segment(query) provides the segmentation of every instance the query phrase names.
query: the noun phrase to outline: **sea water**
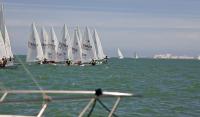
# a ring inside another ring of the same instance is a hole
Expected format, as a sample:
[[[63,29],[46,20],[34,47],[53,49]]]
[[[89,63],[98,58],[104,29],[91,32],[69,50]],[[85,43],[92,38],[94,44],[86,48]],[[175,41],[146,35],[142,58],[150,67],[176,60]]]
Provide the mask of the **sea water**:
[[[144,95],[140,97],[123,98],[120,103],[115,113],[121,117],[200,117],[200,61],[196,60],[166,60],[144,59],[124,59],[110,58],[107,64],[105,64],[94,66],[75,66],[53,65],[48,65],[28,64],[24,62],[26,68],[30,71],[32,75],[29,74],[24,70],[23,65],[18,64],[16,68],[0,69],[0,85],[1,89],[15,89],[30,90],[42,88],[48,90],[94,90],[100,88],[106,91],[117,91]],[[47,117],[76,117],[87,104],[89,100],[78,100],[72,98],[72,99],[61,100],[49,103],[48,107],[44,114]],[[0,114],[38,115],[37,114],[41,108],[42,101],[36,102],[27,101],[23,103],[12,102],[0,104]],[[10,94],[5,100],[15,100],[15,101],[35,99],[40,100],[42,96],[40,95],[18,95]],[[104,117],[108,115],[108,112],[97,103],[92,115],[92,117]],[[102,100],[110,109],[116,100],[116,98],[111,98]],[[52,95],[52,97],[66,97],[70,95]],[[25,61],[25,56],[16,56],[23,61]],[[33,81],[35,78],[39,86]]]

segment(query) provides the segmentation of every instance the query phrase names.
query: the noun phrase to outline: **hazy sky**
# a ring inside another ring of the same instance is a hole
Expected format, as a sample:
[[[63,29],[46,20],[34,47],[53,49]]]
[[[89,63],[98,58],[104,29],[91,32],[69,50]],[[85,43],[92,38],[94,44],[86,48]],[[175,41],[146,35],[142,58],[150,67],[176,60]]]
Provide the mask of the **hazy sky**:
[[[170,53],[180,55],[190,55],[195,56],[200,55],[200,0],[4,0],[6,21],[12,45],[12,49],[15,54],[26,54],[27,50],[27,41],[29,38],[31,22],[36,22],[39,30],[42,25],[48,27],[55,26],[57,35],[60,39],[62,24],[68,24],[71,34],[74,27],[78,25],[82,27],[88,26],[92,28],[96,28],[100,35],[102,43],[105,53],[111,56],[116,56],[118,47],[121,49],[125,56],[133,56],[135,51],[141,56],[151,56],[160,53]],[[72,33],[70,37],[73,37]]]

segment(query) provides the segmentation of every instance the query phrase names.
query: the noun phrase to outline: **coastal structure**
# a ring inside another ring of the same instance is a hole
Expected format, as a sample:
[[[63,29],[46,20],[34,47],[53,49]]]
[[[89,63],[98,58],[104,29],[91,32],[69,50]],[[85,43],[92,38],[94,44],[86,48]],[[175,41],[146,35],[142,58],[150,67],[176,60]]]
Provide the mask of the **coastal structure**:
[[[152,58],[157,59],[196,59],[194,57],[186,56],[176,56],[169,53],[165,54],[158,54],[154,55],[154,57]]]

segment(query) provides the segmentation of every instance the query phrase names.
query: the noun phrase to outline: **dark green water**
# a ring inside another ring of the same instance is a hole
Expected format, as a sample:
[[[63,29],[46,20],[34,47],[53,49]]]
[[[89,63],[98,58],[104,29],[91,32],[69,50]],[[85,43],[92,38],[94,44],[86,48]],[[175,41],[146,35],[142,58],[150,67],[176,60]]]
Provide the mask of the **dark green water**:
[[[192,60],[162,60],[140,59],[136,60],[132,59],[125,59],[121,60],[113,58],[110,59],[108,64],[96,66],[79,67],[77,66],[71,67],[47,65],[26,65],[42,87],[44,89],[61,90],[93,90],[99,88],[110,91],[118,91],[142,94],[145,97],[139,98],[127,98],[122,100],[116,112],[120,117],[200,117],[200,61]],[[28,74],[24,70],[20,64],[16,69],[0,69],[0,77],[1,87],[12,89],[38,89]],[[50,103],[48,108],[45,112],[45,117],[76,117],[81,110],[87,103],[86,101],[72,102],[68,101],[54,102]],[[32,104],[24,103],[21,104],[0,104],[0,114],[24,114],[32,115],[37,114],[41,106],[41,103],[30,103]],[[108,113],[98,104],[92,117],[105,117]],[[27,96],[8,95],[8,99],[33,98],[41,97],[39,95]],[[115,100],[115,99],[104,99],[105,104],[110,107],[111,107]],[[24,55],[19,57],[24,61]]]

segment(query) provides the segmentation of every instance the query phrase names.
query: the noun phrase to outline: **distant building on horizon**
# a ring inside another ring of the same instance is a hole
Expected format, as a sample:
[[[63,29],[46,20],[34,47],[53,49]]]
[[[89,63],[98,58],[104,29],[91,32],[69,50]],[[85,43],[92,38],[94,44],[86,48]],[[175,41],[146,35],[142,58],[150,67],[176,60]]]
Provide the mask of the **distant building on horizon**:
[[[169,53],[165,54],[158,54],[154,55],[154,57],[152,58],[157,59],[195,59],[195,57],[188,56],[184,55],[185,56],[179,56],[173,55]],[[198,57],[199,58],[200,60],[200,57]]]

